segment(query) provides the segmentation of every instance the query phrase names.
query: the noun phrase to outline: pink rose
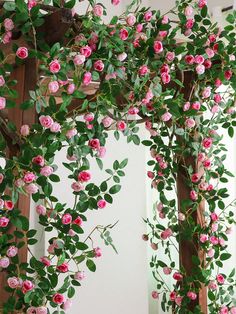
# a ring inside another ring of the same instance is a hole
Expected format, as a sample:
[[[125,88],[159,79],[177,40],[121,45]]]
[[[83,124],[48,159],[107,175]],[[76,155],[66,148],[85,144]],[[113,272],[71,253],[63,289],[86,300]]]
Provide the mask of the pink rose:
[[[61,304],[65,302],[65,298],[62,294],[58,293],[57,293],[53,295],[52,300],[53,302],[60,305]]]
[[[150,11],[146,11],[148,12],[145,12],[144,16],[144,20],[147,22],[151,21],[152,17],[152,12]]]
[[[24,176],[23,179],[25,183],[30,183],[36,180],[36,178],[35,174],[31,172],[27,172]]]
[[[37,204],[36,209],[37,214],[45,216],[43,215],[46,215],[46,207],[42,205],[38,205]]]
[[[131,14],[128,14],[126,18],[126,22],[128,26],[133,26],[135,24],[136,20],[136,18],[134,14],[130,13]]]
[[[197,183],[200,179],[200,177],[198,173],[194,173],[191,177],[191,181],[194,183]]]
[[[221,80],[220,79],[216,79],[215,81],[215,85],[217,88],[221,86],[222,84]]]
[[[50,93],[56,93],[59,89],[59,83],[56,81],[51,81],[53,82],[49,82],[48,87]]]
[[[204,161],[203,164],[204,168],[209,169],[211,166],[211,161],[208,159]]]
[[[51,261],[48,257],[44,256],[40,258],[40,261],[47,267],[49,267],[51,265]]]
[[[117,56],[117,59],[122,62],[127,58],[127,54],[124,52],[120,54]]]
[[[9,264],[10,266],[10,261],[8,257],[2,257],[0,260],[0,268],[5,268],[3,269],[8,268]]]
[[[48,313],[47,308],[48,307],[43,306],[39,306],[41,307],[37,307],[36,310],[36,314],[47,314]]]
[[[190,102],[186,102],[183,107],[183,111],[188,111],[190,108]]]
[[[143,28],[143,25],[142,24],[138,24],[136,27],[136,31],[139,33],[142,32]]]
[[[205,87],[202,93],[203,99],[209,98],[211,94],[211,87]]]
[[[64,273],[68,272],[69,268],[68,264],[66,263],[64,263],[56,267],[59,272]]]
[[[92,74],[89,72],[85,72],[84,76],[83,77],[83,84],[87,86],[88,85],[92,82]]]
[[[4,203],[4,208],[5,206],[6,210],[10,210],[11,211],[14,207],[14,203],[10,200],[5,200]]]
[[[21,135],[26,137],[27,136],[30,134],[30,129],[29,125],[22,125],[20,129],[20,133]]]
[[[69,229],[68,234],[70,235],[68,236],[74,237],[76,234],[74,230],[73,229]]]
[[[8,226],[9,220],[7,217],[0,217],[0,227],[3,228],[7,227]]]
[[[165,72],[161,74],[161,77],[162,81],[164,84],[168,84],[170,82],[171,78],[169,74],[170,73]]]
[[[211,248],[211,249],[208,250],[207,255],[208,257],[212,258],[214,256],[215,252],[215,250]]]
[[[99,72],[102,72],[104,68],[104,64],[101,60],[97,60],[94,64],[94,69]]]
[[[10,246],[7,251],[7,253],[6,253],[8,257],[13,257],[17,255],[18,253],[18,248],[14,246]]]
[[[165,275],[167,275],[171,274],[172,270],[171,268],[167,267],[163,267],[163,271]]]
[[[72,305],[72,301],[69,299],[67,299],[64,303],[62,307],[65,311],[69,310],[70,309]]]
[[[87,45],[85,46],[80,48],[80,53],[87,58],[91,55],[92,51],[91,47]]]
[[[182,274],[178,272],[175,272],[173,275],[173,279],[175,279],[177,281],[181,281],[183,278]]]
[[[116,125],[117,129],[117,130],[122,131],[124,131],[127,127],[126,123],[125,122],[121,120],[122,121],[118,121]]]
[[[106,154],[106,148],[102,146],[100,146],[98,150],[97,155],[99,158],[103,158]]]
[[[155,41],[154,44],[153,48],[154,48],[155,53],[161,53],[163,50],[163,46],[161,41]]]
[[[200,75],[204,74],[205,70],[205,66],[201,64],[200,64],[196,67],[196,71],[198,75]]]
[[[6,99],[4,97],[0,97],[0,110],[4,109],[6,106]]]
[[[228,308],[226,307],[228,306],[222,306],[220,309],[219,314],[228,314],[229,312]]]
[[[16,56],[21,59],[24,59],[28,57],[28,49],[25,47],[19,47],[16,52]]]
[[[172,62],[175,58],[175,53],[173,52],[167,52],[166,56],[166,60],[169,62]]]
[[[77,131],[74,127],[73,129],[68,130],[66,134],[66,136],[69,140],[70,139],[76,135],[77,135]]]
[[[107,203],[106,202],[104,199],[100,199],[97,203],[98,208],[102,209],[105,208]]]
[[[102,123],[105,128],[109,128],[113,122],[113,119],[107,116],[102,119]]]
[[[186,25],[185,25],[187,29],[192,29],[194,24],[194,19],[190,18],[191,19],[187,19]]]
[[[224,74],[224,76],[226,80],[230,80],[233,74],[234,73],[230,70],[226,70]]]
[[[102,250],[98,247],[94,249],[94,254],[95,258],[98,258],[102,256]]]
[[[72,222],[75,224],[79,226],[81,226],[83,223],[83,221],[81,217],[79,216]]]
[[[169,228],[167,229],[162,232],[161,233],[161,237],[164,241],[165,240],[171,236],[173,235],[173,233],[171,229]]]
[[[194,292],[190,291],[187,293],[187,297],[192,300],[196,300],[197,298],[197,294]]]
[[[79,182],[73,182],[71,186],[72,189],[76,192],[78,192],[84,189],[84,186]]]
[[[179,306],[181,306],[182,301],[183,297],[179,296],[178,295],[175,299],[175,303]]]
[[[209,289],[212,290],[216,290],[218,286],[216,282],[212,281],[211,280],[208,286]]]
[[[222,274],[218,274],[216,277],[217,282],[220,284],[224,284],[225,280],[224,276]]]
[[[232,314],[236,314],[236,307],[232,307],[230,310],[230,313]]]
[[[60,71],[61,67],[61,66],[58,60],[56,59],[52,61],[51,62],[49,65],[49,69],[51,73],[58,73]]]
[[[10,31],[13,30],[14,26],[14,24],[12,20],[13,19],[7,18],[6,18],[3,23],[4,27],[6,31]]]
[[[97,4],[93,7],[93,14],[98,17],[101,17],[103,14],[103,7],[101,5]]]
[[[45,161],[43,156],[39,155],[35,157],[33,157],[32,162],[42,167],[43,166],[44,166]]]
[[[203,147],[206,149],[210,149],[213,143],[213,139],[211,138],[205,138],[202,142]]]
[[[172,291],[170,294],[170,299],[171,301],[175,301],[177,295],[175,291]]]
[[[71,223],[72,221],[72,216],[71,215],[67,213],[68,214],[64,214],[62,217],[62,223],[63,225],[67,225]]]
[[[112,0],[112,2],[111,0],[112,4],[116,6],[117,5],[120,3],[120,0]]]
[[[207,5],[207,0],[199,0],[198,3],[198,7],[201,8],[202,8]]]
[[[217,222],[219,218],[217,214],[214,212],[215,213],[211,213],[210,218],[211,216],[211,220],[215,222],[216,220]]]
[[[147,74],[148,72],[149,74],[149,70],[147,66],[146,65],[142,65],[139,69],[138,72],[140,76],[143,76]]]
[[[47,115],[48,116],[41,115],[39,118],[40,123],[43,127],[47,129],[51,127],[54,122],[52,118],[51,117]]]
[[[83,54],[79,54],[75,56],[73,60],[74,64],[78,66],[84,64],[85,60],[85,56]]]
[[[211,244],[216,245],[220,244],[219,243],[219,239],[215,236],[211,236],[210,239]]]
[[[172,115],[168,112],[167,112],[161,116],[161,120],[164,122],[165,122],[169,121],[172,117]]]
[[[193,108],[191,109],[198,110],[199,110],[201,106],[202,105],[198,102],[194,102],[196,103],[193,103],[191,107]]]
[[[0,87],[4,86],[5,84],[5,80],[3,76],[1,74],[0,77]]]
[[[192,201],[196,201],[198,197],[198,195],[196,191],[192,190],[190,192],[190,198]]]
[[[84,271],[80,271],[76,273],[75,272],[74,278],[77,280],[83,280],[85,277],[85,272]]]
[[[216,232],[217,231],[219,226],[218,223],[213,223],[211,227],[212,232]]]
[[[204,243],[208,241],[208,235],[206,234],[201,234],[199,239],[201,243]]]
[[[94,114],[92,113],[88,113],[84,115],[84,120],[88,122],[92,122],[94,119]]]
[[[78,176],[78,180],[82,182],[89,182],[87,181],[91,180],[91,173],[88,171],[81,171]]]
[[[188,118],[185,122],[186,127],[191,128],[193,128],[196,124],[195,120],[191,118]]]
[[[48,177],[52,174],[54,170],[53,169],[51,166],[45,166],[41,168],[40,173],[42,175]]]
[[[55,122],[54,121],[50,128],[50,131],[53,133],[57,133],[61,131],[61,125],[59,123]]]
[[[152,298],[154,299],[158,299],[159,297],[159,295],[157,291],[152,291]]]
[[[28,0],[28,2],[27,6],[29,11],[35,6],[37,5],[37,1],[35,0]]]
[[[19,281],[17,277],[10,277],[7,279],[7,283],[8,285],[11,289],[15,289],[19,287]]]
[[[185,62],[190,65],[192,65],[195,61],[195,59],[193,55],[186,55],[185,58]]]
[[[119,35],[120,39],[124,41],[127,40],[128,36],[128,32],[127,29],[123,28],[122,28],[119,33]]]
[[[22,292],[25,293],[29,291],[33,290],[34,286],[35,285],[31,282],[33,281],[28,280],[24,280],[26,281],[23,281],[22,288]]]
[[[190,6],[188,6],[186,7],[184,12],[185,16],[191,16],[193,13],[193,8]]]

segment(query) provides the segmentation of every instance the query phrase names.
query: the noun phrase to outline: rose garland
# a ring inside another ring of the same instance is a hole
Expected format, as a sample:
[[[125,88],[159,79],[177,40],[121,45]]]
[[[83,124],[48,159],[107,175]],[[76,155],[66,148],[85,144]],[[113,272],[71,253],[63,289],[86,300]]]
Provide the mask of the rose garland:
[[[150,134],[150,140],[144,140],[143,144],[150,147],[152,159],[147,163],[154,168],[147,173],[159,195],[153,221],[146,220],[151,232],[143,236],[144,240],[150,240],[155,251],[161,243],[170,259],[169,265],[154,255],[150,264],[157,283],[157,291],[153,291],[153,298],[161,297],[163,312],[171,308],[174,313],[190,313],[189,304],[196,299],[201,286],[209,286],[209,313],[236,313],[234,298],[235,270],[227,276],[220,271],[224,261],[231,256],[227,251],[227,235],[230,231],[228,225],[235,222],[232,211],[227,211],[235,203],[225,204],[224,199],[228,197],[227,189],[220,185],[228,182],[227,176],[233,176],[224,166],[226,147],[221,143],[222,137],[216,131],[222,127],[228,129],[229,136],[233,136],[236,116],[234,107],[236,83],[235,66],[235,12],[227,18],[229,25],[222,31],[209,19],[206,0],[176,2],[176,7],[170,11],[177,19],[171,21],[166,14],[144,8],[136,8],[136,2],[132,3],[125,14],[113,17],[109,25],[104,25],[101,18],[105,11],[104,5],[90,1],[87,13],[81,17],[73,12],[75,1],[71,0],[64,3],[54,0],[49,12],[55,12],[63,7],[72,10],[73,23],[65,35],[64,42],[57,42],[50,46],[44,41],[40,28],[48,14],[41,10],[47,8],[47,1],[18,0],[14,2],[3,2],[1,16],[1,43],[9,46],[15,31],[19,30],[30,45],[25,46],[12,45],[15,62],[19,66],[30,58],[38,58],[40,78],[34,91],[30,91],[28,100],[21,104],[22,111],[34,107],[39,115],[39,123],[31,126],[22,125],[18,134],[14,125],[7,123],[3,115],[5,109],[14,107],[17,94],[12,87],[17,83],[9,77],[13,69],[8,62],[9,55],[0,54],[0,103],[2,127],[21,145],[19,154],[13,158],[7,159],[5,140],[1,136],[1,154],[7,163],[1,168],[0,233],[0,267],[7,275],[7,290],[11,296],[4,306],[4,313],[20,310],[29,313],[50,313],[50,307],[57,308],[56,312],[69,309],[76,288],[84,278],[84,266],[93,271],[97,270],[93,259],[101,256],[101,249],[88,243],[95,231],[99,231],[106,244],[114,247],[109,231],[113,226],[97,226],[87,237],[83,236],[83,224],[86,220],[86,211],[101,209],[113,202],[113,194],[119,192],[127,160],[113,162],[113,169],[105,169],[109,177],[98,185],[92,182],[93,176],[90,170],[89,156],[95,158],[99,167],[103,168],[102,159],[106,152],[107,130],[112,129],[117,140],[122,132],[130,143],[140,144],[137,123],[144,123]],[[18,198],[21,193],[30,195],[37,204],[36,208],[40,223],[46,232],[56,231],[57,236],[50,239],[47,254],[36,260],[29,246],[36,244],[36,230],[30,229],[28,219],[21,215],[21,209],[16,206]],[[70,209],[53,195],[53,184],[61,180],[56,173],[57,166],[53,162],[55,153],[67,146],[67,160],[64,165],[70,172],[69,176],[74,197],[74,206]],[[171,260],[171,249],[181,237],[187,237],[207,255],[205,264],[200,260],[197,252],[193,259],[195,267],[191,276]],[[176,188],[176,172],[184,168],[186,185],[190,187],[190,195],[177,210],[176,198],[169,199],[168,193]],[[204,224],[198,224],[191,218],[204,199],[206,204]],[[30,258],[28,263],[19,263],[17,253],[27,242]],[[87,97],[82,89],[96,81],[100,84],[93,97]],[[187,100],[183,87],[185,73],[192,73],[192,82]],[[161,271],[166,275],[172,274],[175,281],[173,288],[167,287]],[[190,157],[194,158],[198,171],[182,162]],[[176,40],[180,33],[188,40],[179,45]],[[70,112],[71,101],[78,101],[78,106]],[[56,99],[57,93],[61,94],[62,102],[59,106]],[[63,285],[58,284],[58,277],[64,275]],[[7,232],[12,226],[16,227],[13,234]],[[196,306],[193,313],[201,313],[201,309]],[[220,89],[224,84],[225,92]],[[112,3],[118,5],[118,0]]]

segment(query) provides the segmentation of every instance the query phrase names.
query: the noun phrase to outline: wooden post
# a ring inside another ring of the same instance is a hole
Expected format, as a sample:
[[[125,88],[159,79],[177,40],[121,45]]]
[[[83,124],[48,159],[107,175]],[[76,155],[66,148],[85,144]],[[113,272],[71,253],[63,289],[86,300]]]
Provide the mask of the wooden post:
[[[36,112],[34,108],[23,111],[20,109],[19,105],[23,102],[29,98],[29,91],[34,90],[37,80],[37,59],[29,59],[24,63],[26,64],[16,67],[12,74],[12,79],[14,79],[18,82],[15,89],[16,89],[18,93],[18,97],[16,101],[16,107],[8,110],[8,119],[16,125],[18,132],[22,124],[31,125],[36,122]],[[30,197],[20,194],[16,207],[20,209],[22,214],[29,219],[30,215]],[[6,301],[9,296],[7,292],[3,288],[6,284],[6,276],[4,272],[0,272],[0,285],[1,289],[0,300],[0,314],[4,302]],[[20,249],[18,255],[20,264],[27,261],[27,245],[26,245]],[[9,158],[11,158],[18,153],[16,149],[9,149],[8,154]],[[9,231],[10,234],[16,229],[12,226]],[[14,240],[17,241],[17,239]]]
[[[205,264],[205,255],[198,245],[198,241],[193,239],[192,241],[185,239],[180,236],[179,243],[179,257],[180,265],[185,269],[187,277],[193,274],[194,267],[196,270],[196,266],[192,260],[192,256],[198,256],[201,263]],[[182,201],[190,199],[190,194],[191,188],[187,184],[187,178],[186,167],[191,166],[195,173],[200,172],[199,166],[197,161],[195,157],[189,156],[183,156],[179,161],[180,163],[177,175],[177,187],[178,207],[181,212],[181,205]],[[207,288],[203,286],[200,291],[196,300],[190,302],[189,309],[191,311],[193,311],[195,307],[199,305],[203,313],[207,314]],[[188,101],[194,84],[194,72],[184,72],[184,87],[182,91],[181,91],[184,95],[185,100]],[[192,213],[192,218],[195,224],[200,224],[202,227],[205,223],[205,219],[203,214],[205,205],[203,200],[197,210]]]

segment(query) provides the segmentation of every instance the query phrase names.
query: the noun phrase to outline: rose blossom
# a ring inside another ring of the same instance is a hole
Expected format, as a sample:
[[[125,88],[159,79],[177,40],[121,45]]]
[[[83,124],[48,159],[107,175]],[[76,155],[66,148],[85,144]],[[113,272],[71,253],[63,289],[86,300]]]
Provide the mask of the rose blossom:
[[[201,243],[204,243],[208,241],[208,235],[206,234],[201,234],[199,239]]]
[[[6,99],[4,97],[0,97],[0,110],[4,109],[6,106]]]
[[[204,88],[204,89],[202,93],[203,99],[209,98],[211,94],[211,87],[208,87]]]
[[[72,237],[74,237],[76,234],[74,230],[73,229],[69,229],[68,234]]]
[[[78,192],[84,189],[84,186],[79,182],[73,182],[71,186],[72,189],[76,192]]]
[[[139,69],[138,73],[139,73],[140,76],[143,76],[147,74],[148,72],[149,74],[149,70],[147,66],[146,65],[142,65]]]
[[[94,249],[94,254],[95,258],[98,258],[102,256],[102,250],[98,247]]]
[[[189,128],[193,128],[196,124],[195,120],[191,118],[189,118],[185,121],[185,125]]]
[[[220,309],[219,314],[228,314],[229,312],[227,306],[222,306]]]
[[[184,214],[182,213],[178,213],[178,220],[183,221],[185,221],[186,218]]]
[[[216,277],[217,282],[220,284],[224,284],[225,279],[223,275],[222,274],[218,274]]]
[[[87,86],[88,85],[92,82],[92,76],[91,72],[85,72],[83,78],[83,84]]]
[[[119,35],[120,39],[124,41],[127,40],[128,36],[128,32],[127,29],[123,28],[122,28],[119,33]]]
[[[200,179],[200,177],[198,173],[194,173],[191,177],[191,181],[194,183],[197,183]]]
[[[7,253],[6,253],[8,257],[13,257],[17,255],[18,253],[18,248],[14,246],[10,246],[7,251]]]
[[[162,81],[164,84],[168,84],[170,82],[171,78],[169,74],[170,73],[165,72],[161,74],[161,77]]]
[[[37,214],[45,216],[43,215],[46,215],[46,207],[42,205],[38,205],[37,204],[36,209]]]
[[[203,147],[207,149],[210,149],[212,145],[213,141],[213,139],[211,138],[205,138],[202,143]]]
[[[43,306],[39,306],[41,307],[37,307],[36,310],[36,314],[47,314],[48,310],[47,312],[47,307]]]
[[[186,55],[185,58],[185,62],[190,65],[192,65],[194,63],[195,59],[193,55]]]
[[[34,283],[33,285],[32,281],[28,280],[24,280],[26,281],[23,281],[22,287],[22,291],[24,294],[28,292],[29,291],[31,291],[34,287]]]
[[[172,62],[175,58],[175,52],[167,52],[166,55],[166,59],[168,62]]]
[[[88,171],[81,171],[78,176],[78,180],[82,182],[88,182],[91,178],[91,173]]]
[[[62,264],[56,267],[59,272],[64,273],[68,272],[69,268],[69,267],[68,263],[62,263]]]
[[[101,60],[97,60],[94,64],[94,69],[99,72],[102,72],[104,68],[104,64]]]
[[[236,307],[232,307],[230,310],[230,313],[232,314],[236,314]]]
[[[136,18],[134,14],[130,13],[131,14],[128,14],[126,18],[126,22],[128,26],[133,26],[135,24],[136,20]]]
[[[201,64],[199,64],[198,66],[197,64],[196,70],[197,74],[201,75],[204,74],[205,70],[205,66]]]
[[[92,122],[94,119],[94,114],[91,112],[87,113],[86,113],[83,118],[85,118],[83,119],[87,122]]]
[[[85,279],[85,272],[84,271],[80,271],[76,273],[75,272],[74,278],[77,280],[81,280]]]
[[[115,6],[119,4],[120,2],[120,0],[112,0],[112,4]]]
[[[79,226],[81,226],[83,222],[82,218],[79,216],[72,222],[75,224]]]
[[[44,166],[45,161],[43,156],[39,155],[35,156],[37,157],[33,157],[32,162],[42,167],[43,166]]]
[[[4,206],[6,209],[11,211],[14,207],[14,203],[10,200],[5,200],[4,202]]]
[[[211,248],[211,249],[208,250],[207,255],[208,257],[212,258],[214,256],[215,252],[215,250]]]
[[[147,22],[151,21],[152,17],[152,12],[150,11],[146,11],[148,12],[145,12],[144,16],[144,20]]]
[[[127,58],[127,54],[124,52],[120,54],[117,56],[117,59],[122,62]]]
[[[125,130],[127,126],[125,122],[121,120],[122,121],[118,121],[116,125],[116,126],[119,131],[124,131]]]
[[[93,14],[98,17],[101,17],[103,14],[103,7],[101,5],[97,4],[93,7]]]
[[[46,129],[50,128],[54,122],[52,118],[48,115],[46,116],[42,115],[39,117],[39,121],[42,126]]]
[[[215,236],[211,236],[210,239],[211,244],[216,245],[220,244],[219,243],[219,239]]]
[[[9,264],[10,266],[10,261],[8,257],[3,257],[1,258],[0,259],[0,267],[3,268],[8,268]]]
[[[85,60],[85,56],[83,54],[79,54],[75,56],[73,60],[74,64],[78,66],[84,64]]]
[[[9,219],[6,217],[0,217],[0,227],[4,228],[7,227],[8,223],[9,223]]]
[[[219,219],[218,215],[214,212],[213,214],[212,212],[210,216],[212,221],[217,221]]]
[[[155,53],[161,53],[163,50],[163,45],[161,41],[155,41],[154,44],[153,48],[154,48]]]
[[[67,225],[71,223],[72,221],[72,217],[68,212],[66,215],[65,213],[62,217],[62,223],[63,225]]]
[[[183,278],[182,274],[178,272],[175,272],[173,275],[173,279],[175,279],[177,281],[181,281]]]
[[[167,275],[171,274],[172,270],[170,267],[163,267],[163,271],[165,275]]]
[[[48,87],[48,88],[51,94],[52,93],[56,93],[59,89],[59,83],[56,81],[51,81],[53,82],[49,82]]]
[[[77,135],[77,130],[74,128],[69,130],[66,132],[66,136],[69,140],[70,139],[76,135]]]
[[[10,31],[13,30],[14,26],[14,24],[12,20],[13,19],[7,18],[5,20],[4,18],[3,24],[6,31]]]
[[[161,119],[164,123],[165,122],[169,121],[172,117],[172,115],[168,112],[164,113],[161,117]]]
[[[40,258],[40,261],[47,267],[49,267],[51,264],[51,262],[49,258],[45,256],[44,256]]]
[[[187,21],[185,25],[188,30],[192,29],[194,24],[194,19],[190,18],[191,19],[187,19]]]
[[[183,111],[188,111],[190,108],[190,102],[186,102],[183,107]]]
[[[104,199],[100,199],[97,203],[98,208],[102,209],[105,208],[107,203],[106,202]]]
[[[59,123],[55,122],[54,121],[50,128],[50,131],[53,133],[57,133],[61,131],[61,125]]]
[[[16,289],[19,285],[19,281],[17,277],[9,277],[7,280],[7,282],[8,286],[12,289]]]
[[[143,28],[143,25],[142,24],[138,24],[136,27],[136,31],[139,33],[142,32]]]
[[[61,304],[65,302],[65,298],[62,294],[58,293],[57,293],[53,295],[52,300],[53,302],[60,305]]]
[[[187,6],[185,9],[184,14],[187,16],[191,16],[193,13],[193,8],[191,6]]]
[[[53,173],[53,168],[50,166],[45,166],[41,168],[40,173],[42,175],[48,177]]]
[[[212,290],[216,290],[217,288],[218,287],[216,282],[212,281],[211,280],[208,286],[209,289]]]
[[[196,201],[198,197],[198,195],[196,191],[192,190],[190,192],[190,197],[192,201]]]
[[[90,141],[89,139],[88,145],[94,150],[95,150],[99,149],[100,145],[100,143],[99,139],[91,139]]]
[[[21,59],[24,59],[28,57],[28,49],[25,47],[19,47],[16,52],[16,56]]]
[[[106,128],[110,127],[113,122],[113,119],[108,116],[107,116],[103,118],[102,121],[103,126]]]
[[[0,77],[0,87],[4,86],[5,84],[5,80],[3,76],[1,74]]]
[[[27,6],[29,11],[35,6],[37,5],[37,1],[35,0],[28,0],[28,2]],[[28,314],[28,312],[26,313]]]
[[[159,297],[159,295],[157,291],[152,291],[152,298],[154,299],[158,299]]]
[[[173,301],[175,300],[177,295],[175,291],[172,291],[170,294],[170,300]]]
[[[51,73],[58,73],[60,71],[61,67],[61,66],[58,60],[56,59],[52,61],[51,61],[49,65],[49,69]]]
[[[190,291],[187,293],[187,297],[192,300],[196,300],[197,296],[198,295],[194,292]]]
[[[226,80],[230,80],[233,74],[231,70],[227,70],[226,72],[225,70],[224,76]]]
[[[173,233],[171,229],[169,228],[167,229],[162,232],[161,233],[161,237],[164,241],[165,240],[171,236],[173,235]]]
[[[202,8],[207,5],[207,0],[199,0],[198,3],[198,7],[201,8]]]
[[[64,303],[62,307],[65,311],[69,310],[70,309],[72,305],[72,301],[69,299],[67,299]]]
[[[33,182],[36,178],[35,174],[31,172],[27,172],[24,176],[23,179],[25,183],[29,183]]]

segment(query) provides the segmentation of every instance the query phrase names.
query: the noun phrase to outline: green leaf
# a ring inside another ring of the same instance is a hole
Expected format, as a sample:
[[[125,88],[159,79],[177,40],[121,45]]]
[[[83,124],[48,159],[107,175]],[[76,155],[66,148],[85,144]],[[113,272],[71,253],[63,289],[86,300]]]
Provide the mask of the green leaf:
[[[117,185],[119,184],[113,186],[109,189],[109,193],[111,194],[115,194],[119,192],[121,188],[121,185]]]
[[[96,157],[96,161],[101,171],[103,168],[103,163],[101,159],[97,158]]]
[[[231,138],[233,138],[234,134],[234,129],[231,125],[228,129],[228,133]]]
[[[55,174],[51,174],[49,177],[52,182],[60,182],[60,177],[59,176]]]
[[[220,260],[223,261],[228,260],[232,255],[228,253],[222,253],[220,257]]]
[[[72,286],[70,287],[69,287],[67,295],[68,295],[68,298],[72,298],[75,294],[75,290]]]
[[[8,1],[10,2],[5,2],[3,6],[3,8],[7,11],[15,11],[16,6],[14,2],[12,2]]]
[[[86,263],[86,265],[91,272],[95,272],[96,270],[96,266],[94,262],[92,261],[94,260],[88,259]]]
[[[121,169],[125,168],[128,163],[128,159],[127,158],[123,160],[120,164],[119,168]]]
[[[33,107],[34,106],[34,102],[31,98],[31,100],[28,100],[24,102],[20,105],[20,107],[22,110],[26,110]]]
[[[77,244],[76,242],[76,247],[80,250],[84,250],[88,249],[88,245],[87,244],[82,242],[78,242]]]

